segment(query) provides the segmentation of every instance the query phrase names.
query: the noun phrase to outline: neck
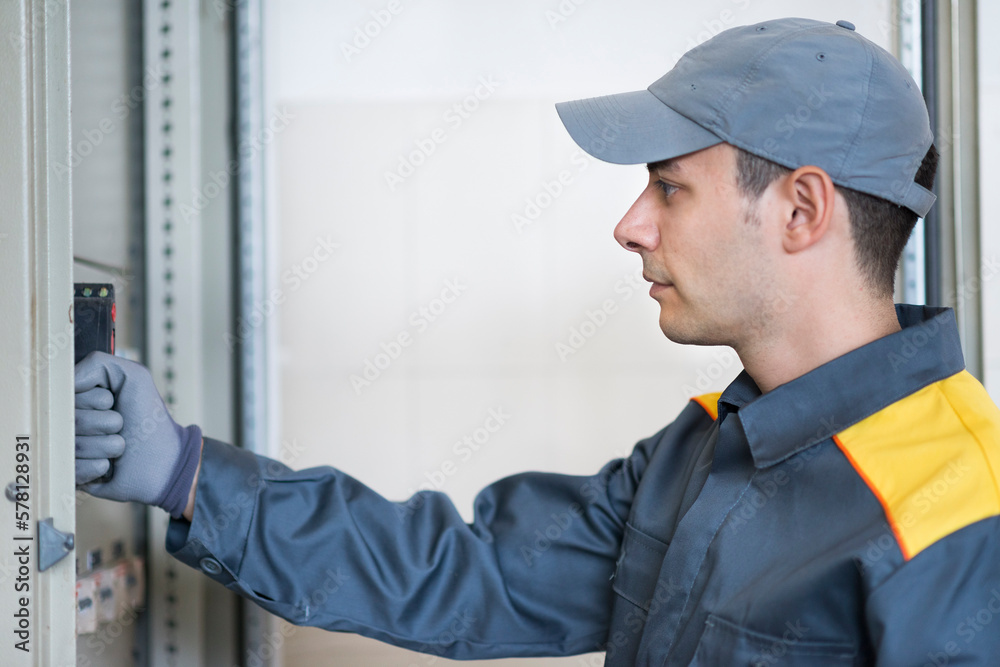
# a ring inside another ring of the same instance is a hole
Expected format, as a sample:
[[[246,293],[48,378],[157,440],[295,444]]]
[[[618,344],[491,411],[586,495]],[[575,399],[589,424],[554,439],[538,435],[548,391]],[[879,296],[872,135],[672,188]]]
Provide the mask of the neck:
[[[832,308],[818,300],[812,300],[816,305],[806,310],[797,310],[795,319],[773,323],[777,330],[734,346],[746,370],[763,394],[859,347],[890,334],[901,330],[891,298],[871,303],[868,307],[858,308],[857,304],[842,308]]]

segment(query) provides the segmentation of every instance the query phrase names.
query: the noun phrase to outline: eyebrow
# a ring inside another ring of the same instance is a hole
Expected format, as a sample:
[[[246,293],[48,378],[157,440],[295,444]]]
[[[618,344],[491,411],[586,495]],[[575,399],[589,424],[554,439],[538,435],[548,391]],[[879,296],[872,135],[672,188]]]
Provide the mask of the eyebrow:
[[[682,166],[673,158],[671,158],[647,164],[647,168],[650,173],[656,171],[664,171],[670,173],[677,173],[682,171]]]

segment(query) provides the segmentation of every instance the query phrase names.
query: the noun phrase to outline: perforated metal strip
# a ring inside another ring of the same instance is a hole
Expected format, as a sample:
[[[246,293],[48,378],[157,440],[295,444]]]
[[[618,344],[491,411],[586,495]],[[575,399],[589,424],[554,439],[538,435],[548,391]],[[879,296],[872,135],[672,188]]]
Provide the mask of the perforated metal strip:
[[[150,204],[160,207],[162,212],[163,268],[162,279],[164,287],[162,302],[149,304],[160,323],[165,364],[163,375],[163,399],[171,413],[175,404],[175,393],[174,286],[174,163],[175,159],[173,134],[174,128],[173,92],[174,78],[172,32],[174,28],[170,0],[161,0],[159,15],[156,19],[158,42],[156,46],[160,93],[155,100],[161,107],[161,124],[152,130],[160,134],[159,154],[151,157],[159,165],[153,176],[160,179],[162,188],[160,200]],[[165,602],[165,646],[167,665],[177,665],[178,644],[177,627],[178,599],[176,562],[166,561],[166,585],[163,591]]]
[[[239,163],[236,204],[238,248],[237,260],[238,316],[249,323],[255,305],[265,300],[266,273],[264,211],[264,159],[260,150],[237,151]],[[238,0],[235,5],[236,146],[248,145],[258,136],[263,124],[262,43],[262,9],[259,0]],[[268,429],[266,327],[253,327],[239,340],[239,444],[248,449],[265,455]],[[246,663],[266,667],[277,663],[275,652],[265,638],[275,636],[278,620],[254,605],[243,604],[244,656]]]

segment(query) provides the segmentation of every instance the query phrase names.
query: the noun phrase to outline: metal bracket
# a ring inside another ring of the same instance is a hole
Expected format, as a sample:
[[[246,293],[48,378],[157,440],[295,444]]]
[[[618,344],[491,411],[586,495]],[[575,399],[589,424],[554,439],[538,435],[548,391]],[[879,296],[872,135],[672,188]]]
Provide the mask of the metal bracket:
[[[75,543],[74,534],[60,531],[53,526],[53,518],[46,519],[38,521],[39,551],[39,571],[44,571],[61,560],[73,550]]]

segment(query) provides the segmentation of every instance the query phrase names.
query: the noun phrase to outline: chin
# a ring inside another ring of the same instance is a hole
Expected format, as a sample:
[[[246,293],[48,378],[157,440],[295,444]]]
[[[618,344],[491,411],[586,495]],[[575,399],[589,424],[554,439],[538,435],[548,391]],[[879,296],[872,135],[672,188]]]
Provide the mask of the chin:
[[[685,345],[704,345],[708,344],[694,337],[687,336],[672,329],[661,326],[661,330],[667,339],[675,343]]]
[[[676,318],[661,314],[659,322],[660,329],[667,339],[675,343],[682,344],[699,344],[685,327],[679,325]]]
[[[714,346],[727,344],[719,334],[718,328],[710,326],[697,322],[685,321],[678,317],[661,311],[659,322],[660,329],[667,339],[675,343],[686,345]]]

